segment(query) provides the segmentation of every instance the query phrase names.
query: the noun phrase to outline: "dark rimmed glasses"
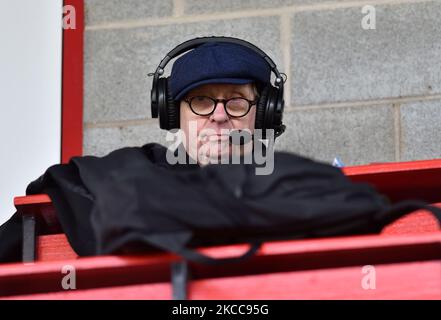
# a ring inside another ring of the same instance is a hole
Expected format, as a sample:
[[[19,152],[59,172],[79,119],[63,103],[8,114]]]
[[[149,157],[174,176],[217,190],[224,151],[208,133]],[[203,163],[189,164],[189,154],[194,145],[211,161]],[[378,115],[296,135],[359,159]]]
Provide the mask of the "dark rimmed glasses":
[[[252,106],[256,104],[258,100],[258,98],[252,101],[242,97],[236,97],[228,99],[215,99],[210,97],[204,96],[196,96],[183,100],[188,103],[193,113],[200,116],[208,116],[214,113],[216,107],[219,102],[222,102],[225,111],[230,117],[235,118],[239,118],[243,117],[248,114]]]

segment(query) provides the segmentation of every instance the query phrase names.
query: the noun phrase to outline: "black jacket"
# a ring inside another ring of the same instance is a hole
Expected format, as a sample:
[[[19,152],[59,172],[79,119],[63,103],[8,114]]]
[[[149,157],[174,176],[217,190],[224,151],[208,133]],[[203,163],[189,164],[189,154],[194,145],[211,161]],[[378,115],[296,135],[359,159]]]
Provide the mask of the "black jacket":
[[[386,198],[375,191],[371,186],[353,183],[337,168],[293,154],[278,152],[274,153],[274,172],[269,175],[255,175],[256,164],[209,165],[201,168],[196,164],[170,165],[166,160],[167,148],[154,143],[143,146],[119,149],[103,157],[75,157],[67,164],[52,166],[38,179],[29,184],[26,191],[27,195],[46,193],[52,200],[62,227],[73,249],[81,256],[87,256],[116,253],[131,253],[143,250],[164,249],[189,257],[194,256],[186,250],[195,246],[271,240],[379,232],[384,225],[422,205],[413,203],[404,204],[391,208]],[[21,256],[21,218],[16,214],[7,223],[0,227],[0,262],[19,261]]]

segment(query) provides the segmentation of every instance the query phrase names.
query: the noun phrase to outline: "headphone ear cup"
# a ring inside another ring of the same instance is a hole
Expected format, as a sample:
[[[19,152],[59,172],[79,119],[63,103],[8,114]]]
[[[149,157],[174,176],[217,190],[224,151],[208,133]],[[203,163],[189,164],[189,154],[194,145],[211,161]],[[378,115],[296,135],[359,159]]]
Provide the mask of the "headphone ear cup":
[[[278,89],[272,86],[268,89],[266,108],[265,110],[264,121],[264,125],[265,129],[273,129],[275,128],[274,117],[278,99]]]
[[[264,87],[261,93],[258,101],[256,105],[255,128],[256,129],[265,129],[264,126],[265,113],[268,96],[269,87],[265,86],[267,87]]]
[[[168,120],[167,113],[167,101],[166,97],[167,85],[166,79],[162,78],[159,78],[157,84],[157,93],[158,115],[160,127],[162,129],[166,129]]]
[[[168,90],[168,78],[160,78],[158,81],[158,101],[159,121],[161,129],[170,130],[174,128],[179,128],[179,115],[176,109],[175,102]]]
[[[168,86],[167,89],[166,93],[167,97],[167,108],[168,126],[167,130],[175,129],[179,129],[180,127],[180,110],[178,104],[180,102],[176,102],[173,98],[171,93],[168,89]]]
[[[286,127],[283,123],[284,102],[283,93],[283,88],[277,90],[276,95],[277,103],[273,112],[273,120],[272,118],[274,128],[275,130],[275,136],[276,138],[283,134],[285,132],[286,128]]]

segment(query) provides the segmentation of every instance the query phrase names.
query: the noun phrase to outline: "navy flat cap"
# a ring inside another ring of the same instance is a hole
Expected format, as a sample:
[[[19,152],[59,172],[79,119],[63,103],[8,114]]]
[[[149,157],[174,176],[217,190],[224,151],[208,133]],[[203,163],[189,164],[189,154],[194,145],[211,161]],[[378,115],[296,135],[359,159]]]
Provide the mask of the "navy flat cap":
[[[204,44],[188,52],[177,59],[173,65],[168,84],[171,94],[174,100],[179,100],[185,96],[189,91],[201,85],[213,83],[244,84],[255,82],[260,86],[270,83],[271,77],[271,69],[269,65],[259,54],[248,48],[240,45],[222,42],[213,42]]]

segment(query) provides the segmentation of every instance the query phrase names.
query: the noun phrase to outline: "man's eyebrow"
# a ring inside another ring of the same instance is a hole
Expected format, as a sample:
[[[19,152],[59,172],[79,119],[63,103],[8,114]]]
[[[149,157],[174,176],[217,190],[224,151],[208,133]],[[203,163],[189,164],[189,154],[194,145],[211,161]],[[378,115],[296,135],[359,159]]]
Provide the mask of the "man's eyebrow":
[[[241,91],[235,90],[236,91],[232,91],[231,94],[238,94],[242,96],[246,96],[247,94],[246,93]]]
[[[232,92],[232,95],[237,94],[238,94],[242,97],[248,97],[248,94],[247,93],[235,90],[235,91]],[[251,94],[253,94],[252,92]]]
[[[197,96],[201,96],[214,97],[213,92],[209,91],[196,91],[196,92],[192,94],[187,96],[187,98],[195,97]],[[234,97],[235,95],[239,95],[242,97],[247,97],[247,93],[238,90],[234,90],[227,93],[228,96]]]

